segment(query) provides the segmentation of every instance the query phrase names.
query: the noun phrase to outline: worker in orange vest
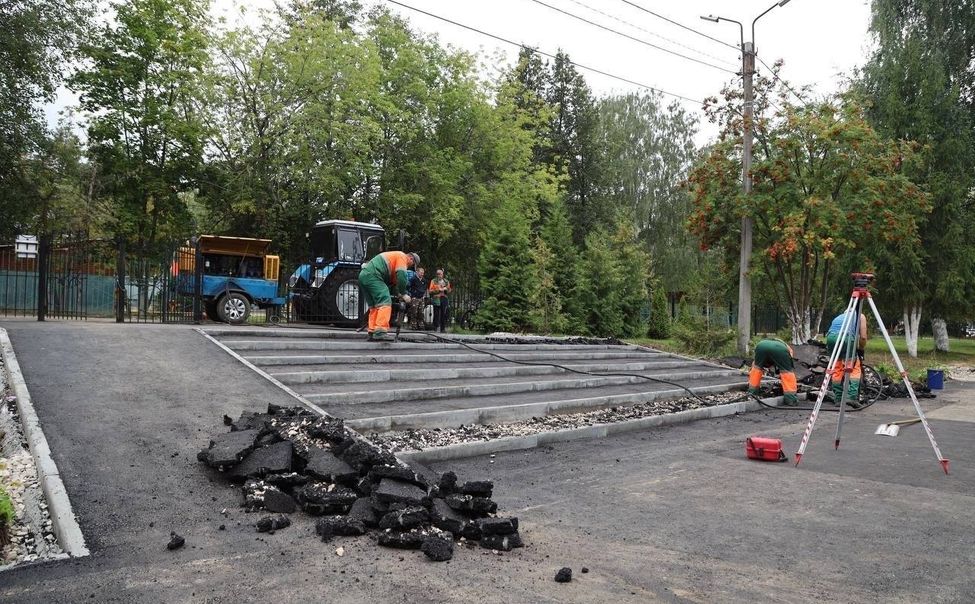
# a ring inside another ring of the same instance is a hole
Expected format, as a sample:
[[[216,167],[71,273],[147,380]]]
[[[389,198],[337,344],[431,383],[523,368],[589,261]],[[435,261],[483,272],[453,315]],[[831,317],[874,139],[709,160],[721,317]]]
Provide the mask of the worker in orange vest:
[[[370,307],[368,317],[368,339],[373,340],[387,340],[392,310],[392,292],[408,305],[412,301],[407,292],[409,279],[407,269],[419,265],[420,259],[417,254],[398,251],[390,251],[378,254],[368,262],[364,264],[359,276],[360,287],[366,303]]]

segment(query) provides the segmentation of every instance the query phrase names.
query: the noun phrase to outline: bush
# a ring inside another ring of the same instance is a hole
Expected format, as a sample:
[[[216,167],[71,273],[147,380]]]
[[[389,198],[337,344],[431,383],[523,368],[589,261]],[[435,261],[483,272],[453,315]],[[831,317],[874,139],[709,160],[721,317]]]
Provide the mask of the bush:
[[[14,507],[8,493],[0,486],[0,543],[5,543],[9,542],[9,530],[15,519]]]
[[[673,335],[681,344],[683,349],[692,354],[708,357],[720,356],[736,338],[736,332],[732,329],[713,327],[709,326],[703,319],[695,318],[686,318],[677,323],[673,330]]]

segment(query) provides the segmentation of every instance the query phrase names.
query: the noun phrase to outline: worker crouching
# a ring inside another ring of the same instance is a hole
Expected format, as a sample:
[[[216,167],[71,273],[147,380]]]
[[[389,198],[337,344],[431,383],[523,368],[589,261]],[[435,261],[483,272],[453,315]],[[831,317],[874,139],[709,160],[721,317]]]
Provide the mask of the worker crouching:
[[[408,305],[412,301],[407,292],[409,279],[407,269],[419,265],[420,260],[417,254],[398,251],[391,251],[378,254],[368,262],[364,264],[359,276],[360,287],[366,304],[370,307],[368,315],[368,336],[370,340],[388,340],[392,308],[392,298],[394,294]]]
[[[759,342],[755,348],[754,361],[749,374],[749,393],[756,395],[760,393],[761,380],[765,368],[774,366],[778,371],[783,391],[783,404],[789,406],[798,406],[797,387],[797,380],[794,370],[793,352],[791,347],[782,340],[774,339],[767,339]]]

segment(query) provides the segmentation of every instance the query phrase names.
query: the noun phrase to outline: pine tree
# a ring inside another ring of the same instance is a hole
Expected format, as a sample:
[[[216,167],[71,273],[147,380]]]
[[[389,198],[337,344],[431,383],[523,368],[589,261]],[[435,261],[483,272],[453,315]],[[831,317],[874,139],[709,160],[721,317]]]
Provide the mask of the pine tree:
[[[623,335],[624,327],[620,294],[623,288],[614,253],[610,243],[610,239],[605,232],[600,229],[592,232],[586,238],[586,249],[580,264],[580,277],[576,284],[575,293],[575,303],[579,305],[581,322],[580,331],[593,335],[607,337],[611,336],[616,337]]]
[[[648,337],[658,339],[665,339],[671,336],[671,321],[667,301],[666,293],[664,288],[659,280],[655,280],[651,283],[650,310],[647,333]]]
[[[547,268],[553,279],[554,289],[558,296],[567,322],[566,326],[578,323],[579,311],[574,299],[574,288],[580,277],[579,270],[579,251],[573,242],[572,228],[564,202],[559,198],[552,204],[548,218],[542,228],[540,236],[551,254]]]
[[[623,322],[623,335],[630,337],[642,336],[646,333],[647,325],[645,318],[649,311],[649,296],[647,287],[650,261],[649,255],[638,245],[633,227],[623,223],[618,227],[613,243],[616,271],[620,279],[619,293],[620,315]]]
[[[533,248],[533,281],[537,284],[532,301],[531,320],[534,330],[540,333],[564,333],[569,322],[563,311],[562,298],[555,285],[555,279],[551,267],[556,264],[557,260],[542,238],[536,238]]]
[[[477,322],[489,331],[524,331],[531,327],[532,302],[537,299],[537,285],[534,275],[529,220],[520,204],[507,197],[493,217],[488,229],[488,236],[479,260],[480,290],[483,296],[483,302],[477,316]]]

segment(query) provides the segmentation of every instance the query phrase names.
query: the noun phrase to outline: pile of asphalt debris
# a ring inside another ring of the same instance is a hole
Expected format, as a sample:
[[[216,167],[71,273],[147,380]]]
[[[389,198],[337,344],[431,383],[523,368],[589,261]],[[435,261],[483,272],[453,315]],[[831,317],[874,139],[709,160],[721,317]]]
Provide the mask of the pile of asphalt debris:
[[[379,545],[402,549],[421,549],[430,560],[443,561],[452,558],[455,540],[480,543],[483,548],[504,552],[523,546],[517,518],[498,517],[491,480],[460,483],[452,471],[433,479],[422,476],[396,459],[393,453],[370,443],[344,426],[343,420],[320,416],[304,409],[269,405],[267,413],[244,413],[236,420],[224,415],[224,423],[231,431],[214,435],[197,458],[233,482],[242,484],[242,505],[249,511],[272,512],[255,523],[258,532],[273,532],[291,525],[286,515],[300,510],[318,517],[316,532],[326,542],[337,536],[373,535]]]
[[[534,417],[523,421],[494,425],[467,424],[454,428],[412,429],[399,432],[374,433],[369,436],[371,441],[396,452],[405,451],[416,451],[462,443],[494,440],[507,437],[527,436],[547,432],[566,430],[600,424],[607,424],[736,402],[747,398],[742,391],[731,391],[723,393],[641,403],[576,413]]]

